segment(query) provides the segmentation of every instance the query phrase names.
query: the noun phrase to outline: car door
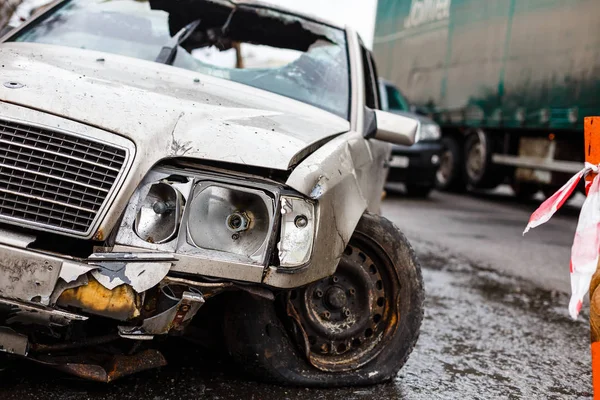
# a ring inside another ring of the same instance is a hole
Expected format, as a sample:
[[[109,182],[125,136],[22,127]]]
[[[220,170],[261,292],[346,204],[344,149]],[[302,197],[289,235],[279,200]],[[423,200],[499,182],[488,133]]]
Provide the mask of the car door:
[[[377,140],[372,139],[367,142],[370,149],[373,162],[371,164],[367,175],[374,178],[370,184],[372,190],[368,191],[370,198],[368,199],[369,211],[379,213],[383,189],[387,178],[388,170],[387,164],[391,154],[391,145]],[[379,81],[376,66],[371,52],[361,42],[360,46],[361,52],[361,57],[363,65],[365,100],[366,107],[373,109],[382,109],[382,105]]]

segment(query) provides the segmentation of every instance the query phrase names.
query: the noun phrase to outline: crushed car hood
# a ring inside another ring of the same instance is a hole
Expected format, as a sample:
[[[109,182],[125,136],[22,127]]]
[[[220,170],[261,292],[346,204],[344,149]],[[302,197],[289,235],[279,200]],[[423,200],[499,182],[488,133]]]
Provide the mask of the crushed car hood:
[[[136,144],[138,155],[158,160],[176,157],[188,157],[284,170],[289,169],[333,136],[350,130],[348,121],[321,109],[275,94],[233,82],[174,67],[116,55],[57,46],[26,43],[2,43],[0,47],[0,100],[42,111],[100,128],[129,138]],[[14,89],[8,82],[18,83]]]

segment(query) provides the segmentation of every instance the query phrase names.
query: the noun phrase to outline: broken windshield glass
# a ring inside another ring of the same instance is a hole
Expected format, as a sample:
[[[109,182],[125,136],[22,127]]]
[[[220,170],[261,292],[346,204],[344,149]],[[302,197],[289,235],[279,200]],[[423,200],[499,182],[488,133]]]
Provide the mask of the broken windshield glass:
[[[165,44],[174,44],[173,37],[193,21],[200,21],[183,41],[178,41],[172,62],[173,66],[234,81],[289,97],[324,109],[347,119],[350,92],[346,38],[343,30],[297,16],[258,6],[238,4],[225,0],[153,0],[147,1],[125,0],[68,0],[10,39],[15,41],[45,43],[119,54],[155,62]]]

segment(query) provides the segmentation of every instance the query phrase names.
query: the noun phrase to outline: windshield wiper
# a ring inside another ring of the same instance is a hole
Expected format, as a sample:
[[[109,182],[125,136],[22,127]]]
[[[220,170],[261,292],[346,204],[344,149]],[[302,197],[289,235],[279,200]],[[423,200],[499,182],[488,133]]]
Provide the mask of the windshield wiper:
[[[178,47],[197,29],[201,21],[202,20],[198,19],[188,24],[173,36],[167,45],[162,47],[161,51],[155,60],[156,62],[165,64],[172,65],[175,59]]]

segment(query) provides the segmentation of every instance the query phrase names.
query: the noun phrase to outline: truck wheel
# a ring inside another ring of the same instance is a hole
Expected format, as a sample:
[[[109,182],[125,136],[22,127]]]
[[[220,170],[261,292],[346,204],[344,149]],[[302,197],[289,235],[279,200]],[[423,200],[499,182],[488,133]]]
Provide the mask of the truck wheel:
[[[465,145],[464,169],[467,183],[468,186],[479,189],[493,189],[501,183],[504,177],[495,169],[491,161],[492,153],[492,149],[491,142],[488,135],[481,130],[476,130],[468,136]]]
[[[417,341],[423,316],[424,290],[420,267],[413,250],[406,238],[390,221],[377,215],[365,214],[360,221],[352,238],[341,259],[334,275],[303,287],[282,293],[275,302],[244,294],[231,304],[225,316],[224,334],[229,352],[247,372],[256,378],[280,384],[319,387],[351,386],[376,384],[393,378],[405,363]]]
[[[462,163],[463,155],[462,149],[458,141],[452,137],[446,137],[441,140],[444,146],[444,150],[440,157],[440,165],[436,174],[436,188],[443,191],[452,191],[461,192],[465,190],[466,186],[464,178]]]

